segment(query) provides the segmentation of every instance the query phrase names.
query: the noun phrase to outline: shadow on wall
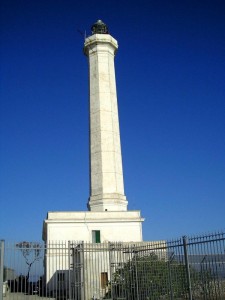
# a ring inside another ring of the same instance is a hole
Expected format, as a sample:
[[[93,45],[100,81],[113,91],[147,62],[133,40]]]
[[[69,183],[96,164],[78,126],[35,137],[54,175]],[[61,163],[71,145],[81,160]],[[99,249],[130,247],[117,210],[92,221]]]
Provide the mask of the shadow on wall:
[[[68,270],[57,270],[48,282],[45,289],[47,292],[47,296],[56,298],[57,299],[70,299],[68,298],[77,299],[81,299],[81,291],[82,287],[81,278],[81,270],[74,272],[73,270],[72,272]]]

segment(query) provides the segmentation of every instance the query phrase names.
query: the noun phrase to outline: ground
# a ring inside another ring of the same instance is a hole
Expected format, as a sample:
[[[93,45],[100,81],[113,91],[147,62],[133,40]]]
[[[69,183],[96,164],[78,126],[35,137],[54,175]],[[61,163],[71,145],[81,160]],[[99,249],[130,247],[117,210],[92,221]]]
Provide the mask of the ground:
[[[23,293],[6,293],[6,296],[3,297],[3,300],[31,300],[40,299],[38,300],[42,299],[46,299],[51,300],[49,299],[55,300],[55,298],[46,298],[42,297],[44,298],[37,296],[39,295],[26,295]]]

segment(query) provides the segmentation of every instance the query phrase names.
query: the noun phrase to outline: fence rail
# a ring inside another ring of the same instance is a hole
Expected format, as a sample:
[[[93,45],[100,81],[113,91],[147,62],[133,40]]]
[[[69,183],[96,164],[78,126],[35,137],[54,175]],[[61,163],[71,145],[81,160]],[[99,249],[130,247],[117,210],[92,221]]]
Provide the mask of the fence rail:
[[[170,241],[164,241],[129,243],[118,242],[98,243],[89,243],[69,241],[63,242],[52,241],[47,244],[36,242],[26,242],[8,243],[1,240],[0,247],[0,300],[49,299],[92,300],[96,299],[127,300],[158,300],[162,299],[175,300],[187,299],[192,300],[225,300],[225,233],[216,233],[202,236],[184,237]]]

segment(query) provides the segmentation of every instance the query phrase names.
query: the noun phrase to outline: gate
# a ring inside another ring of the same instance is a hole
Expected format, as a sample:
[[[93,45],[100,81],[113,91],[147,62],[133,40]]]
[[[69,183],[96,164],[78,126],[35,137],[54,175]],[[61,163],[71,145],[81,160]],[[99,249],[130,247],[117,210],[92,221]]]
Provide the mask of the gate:
[[[77,300],[81,300],[85,299],[85,295],[84,274],[84,244],[83,242],[78,244],[73,242],[69,242],[68,245],[70,252],[69,258],[70,262],[69,267],[69,299]]]

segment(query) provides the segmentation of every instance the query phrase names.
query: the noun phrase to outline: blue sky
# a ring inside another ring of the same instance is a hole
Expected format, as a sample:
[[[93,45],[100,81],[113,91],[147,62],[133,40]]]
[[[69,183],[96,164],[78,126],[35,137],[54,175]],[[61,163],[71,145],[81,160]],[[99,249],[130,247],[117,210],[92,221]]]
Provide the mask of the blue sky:
[[[83,53],[83,38],[79,31],[90,33],[90,27],[98,19],[102,19],[108,26],[111,34],[118,40],[119,49],[115,59],[125,188],[130,210],[141,210],[144,219],[143,234],[145,240],[174,238],[185,234],[190,235],[224,229],[225,201],[225,47],[225,1],[162,1],[93,1],[47,0],[43,1],[27,0],[19,1],[1,0],[0,136],[0,198],[1,202],[0,219],[0,238],[13,241],[24,240],[41,240],[42,224],[48,211],[86,210],[86,205],[89,194],[88,169],[88,69],[87,60]]]

